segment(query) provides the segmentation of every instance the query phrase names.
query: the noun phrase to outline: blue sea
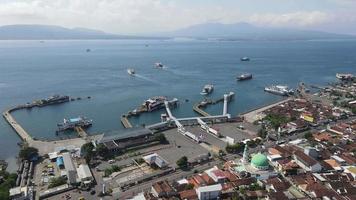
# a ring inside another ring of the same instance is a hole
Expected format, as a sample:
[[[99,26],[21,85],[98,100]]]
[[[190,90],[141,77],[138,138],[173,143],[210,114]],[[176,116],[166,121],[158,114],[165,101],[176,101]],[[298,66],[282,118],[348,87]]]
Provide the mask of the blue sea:
[[[299,82],[318,85],[324,85],[335,80],[335,73],[356,73],[356,40],[270,42],[266,41],[226,42],[190,40],[81,40],[65,41],[0,41],[0,109],[4,111],[7,107],[28,102],[57,94],[69,95],[73,97],[82,97],[82,100],[58,105],[14,112],[14,116],[32,136],[42,139],[50,139],[74,137],[74,133],[55,135],[56,125],[65,118],[85,116],[94,120],[93,126],[88,130],[89,134],[95,134],[113,130],[123,130],[120,120],[121,115],[137,107],[146,99],[152,96],[163,95],[171,98],[176,97],[181,100],[180,106],[172,112],[177,117],[196,116],[191,106],[202,99],[200,92],[203,86],[210,83],[216,87],[210,98],[219,98],[225,93],[232,91],[236,93],[235,99],[229,106],[229,113],[235,115],[253,108],[278,100],[280,97],[263,92],[264,86],[274,84],[285,84],[295,88]],[[4,120],[0,120],[0,159],[5,159],[12,164],[18,152],[17,144],[20,140]],[[131,120],[137,126],[159,122],[162,111],[144,114]],[[254,77],[251,81],[236,82],[236,75],[247,72],[252,73]],[[213,114],[222,114],[222,105],[217,104],[206,110]],[[129,76],[125,70],[133,67],[137,73],[136,77]],[[165,65],[164,69],[154,69],[154,62],[161,62]],[[246,62],[239,61],[242,56],[249,56],[252,61]]]

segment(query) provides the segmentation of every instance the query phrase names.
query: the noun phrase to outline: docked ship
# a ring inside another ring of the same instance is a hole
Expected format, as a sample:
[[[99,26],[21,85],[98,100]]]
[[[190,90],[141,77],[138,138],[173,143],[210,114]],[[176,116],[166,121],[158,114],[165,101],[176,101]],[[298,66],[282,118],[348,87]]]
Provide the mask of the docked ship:
[[[242,61],[250,61],[250,58],[248,57],[243,57],[239,59]]]
[[[336,78],[337,78],[341,80],[350,80],[354,77],[353,74],[347,74],[338,73],[336,74]]]
[[[252,74],[248,73],[243,73],[245,74],[242,74],[236,78],[238,79],[236,80],[240,81],[252,79]]]
[[[66,102],[69,102],[70,101],[70,97],[68,96],[52,95],[54,96],[51,96],[45,99],[40,100],[38,104],[38,106],[44,106],[54,104],[58,104]]]
[[[135,75],[135,70],[133,68],[129,68],[128,70],[127,68],[127,73],[130,75]]]
[[[85,128],[91,126],[93,121],[90,119],[83,117],[76,117],[78,118],[64,119],[63,118],[63,123],[61,123],[57,124],[58,129],[57,132],[65,131],[67,130],[71,130],[75,128],[76,127],[80,127]]]
[[[288,88],[288,86],[282,85],[271,85],[273,86],[265,87],[264,90],[265,91],[273,94],[285,96],[292,95],[294,92],[294,90]]]
[[[150,112],[163,107],[165,106],[163,102],[167,100],[167,98],[163,96],[155,96],[157,97],[152,97],[146,100],[143,105],[146,109],[146,110]]]
[[[202,95],[207,95],[213,92],[214,88],[215,87],[211,84],[206,84],[208,85],[205,85],[200,93]]]
[[[155,67],[158,68],[163,68],[164,66],[161,62],[157,62],[156,64],[155,62]]]

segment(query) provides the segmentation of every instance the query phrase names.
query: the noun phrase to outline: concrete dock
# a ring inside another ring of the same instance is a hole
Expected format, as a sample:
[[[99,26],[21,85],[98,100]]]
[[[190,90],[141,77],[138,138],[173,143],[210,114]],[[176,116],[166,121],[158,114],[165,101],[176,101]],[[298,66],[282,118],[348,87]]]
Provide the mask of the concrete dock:
[[[56,148],[61,147],[71,146],[80,147],[84,144],[90,140],[96,140],[103,136],[102,135],[88,136],[85,138],[76,138],[63,140],[49,141],[42,141],[33,139],[21,126],[15,119],[11,114],[11,112],[21,109],[26,107],[19,107],[19,106],[7,110],[2,113],[3,117],[24,142],[28,144],[28,146],[30,146],[38,149],[40,155],[44,155],[55,151]]]
[[[211,115],[200,108],[202,106],[199,104],[200,103],[196,104],[193,106],[193,110],[199,114],[205,117],[211,116]]]
[[[121,122],[125,128],[132,128],[133,126],[132,125],[126,116],[127,115],[123,115],[122,117],[121,115]]]
[[[13,110],[14,109],[9,109],[2,113],[2,114],[5,119],[15,131],[20,137],[22,140],[28,143],[29,143],[33,142],[33,138],[19,125],[15,119],[15,118],[12,117],[11,113]]]
[[[82,127],[75,127],[75,131],[77,132],[79,137],[86,138],[88,135]]]

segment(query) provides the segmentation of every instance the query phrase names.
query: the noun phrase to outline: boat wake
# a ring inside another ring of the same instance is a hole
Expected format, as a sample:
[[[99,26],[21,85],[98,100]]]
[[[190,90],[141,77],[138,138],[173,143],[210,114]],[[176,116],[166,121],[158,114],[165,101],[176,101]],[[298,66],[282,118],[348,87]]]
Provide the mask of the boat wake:
[[[139,74],[135,74],[135,76],[133,76],[143,80],[154,83],[159,84],[161,84],[159,82],[153,79],[149,78],[145,76],[143,76]]]

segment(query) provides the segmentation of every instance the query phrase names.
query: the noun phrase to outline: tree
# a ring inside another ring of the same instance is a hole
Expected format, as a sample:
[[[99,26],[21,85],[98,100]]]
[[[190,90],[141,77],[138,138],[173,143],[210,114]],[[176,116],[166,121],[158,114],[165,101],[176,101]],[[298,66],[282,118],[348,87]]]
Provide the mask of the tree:
[[[230,145],[228,144],[225,149],[227,151],[225,152],[232,153],[239,153],[243,151],[245,144],[243,143],[235,143],[237,144]]]
[[[188,158],[185,156],[181,157],[181,158],[177,160],[176,164],[181,168],[183,169],[188,167]]]
[[[0,185],[0,199],[10,199],[9,196],[9,192],[10,188],[12,188],[16,186],[16,182],[17,174],[13,173],[11,174],[6,171],[0,171],[0,177],[4,178],[3,179],[2,183]]]
[[[110,153],[108,148],[103,144],[98,144],[96,148],[96,151],[98,155],[104,158],[106,158],[110,157]]]
[[[351,110],[353,114],[356,114],[356,107],[353,107]]]
[[[312,140],[313,138],[313,134],[311,132],[307,132],[304,134],[304,138],[308,140]]]
[[[162,144],[167,144],[168,142],[168,141],[165,136],[164,134],[160,133],[155,135],[155,140],[160,142]]]
[[[94,150],[93,152],[94,148],[94,145],[90,142],[85,144],[81,147],[81,152],[87,163],[91,163],[90,162],[95,155]]]
[[[266,138],[268,133],[267,134],[267,130],[263,127],[264,128],[259,129],[258,134],[258,136],[264,139]]]
[[[37,149],[33,147],[24,146],[20,151],[19,153],[19,157],[22,159],[26,160],[30,160],[35,157],[38,156],[38,149]]]
[[[59,176],[60,177],[55,177],[50,179],[50,182],[48,188],[51,188],[66,184],[67,183],[67,179],[65,177]]]
[[[185,185],[184,189],[186,190],[190,190],[194,188],[194,185],[190,183],[186,185]]]

